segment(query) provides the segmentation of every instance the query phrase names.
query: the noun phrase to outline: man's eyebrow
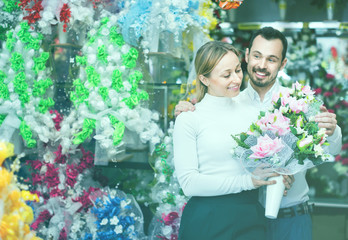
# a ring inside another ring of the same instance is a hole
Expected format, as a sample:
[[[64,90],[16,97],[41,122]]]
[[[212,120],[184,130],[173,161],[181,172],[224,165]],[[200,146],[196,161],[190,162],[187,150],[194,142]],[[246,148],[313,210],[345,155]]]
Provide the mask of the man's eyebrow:
[[[277,56],[275,55],[270,55],[266,57],[271,58],[273,57],[277,59],[281,59]],[[252,51],[252,53],[256,53],[262,55],[264,55],[262,53],[256,50]]]

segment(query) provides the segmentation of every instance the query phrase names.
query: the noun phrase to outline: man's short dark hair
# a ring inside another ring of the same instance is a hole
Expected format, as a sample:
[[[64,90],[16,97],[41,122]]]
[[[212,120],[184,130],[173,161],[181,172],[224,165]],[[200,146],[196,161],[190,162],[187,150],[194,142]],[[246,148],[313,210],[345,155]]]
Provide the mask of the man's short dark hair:
[[[273,28],[274,27],[264,27],[254,32],[249,42],[249,50],[251,49],[253,42],[256,37],[260,35],[267,40],[269,40],[280,39],[282,43],[283,47],[282,56],[282,60],[284,60],[285,59],[288,45],[287,39],[286,39],[285,35],[278,30]]]

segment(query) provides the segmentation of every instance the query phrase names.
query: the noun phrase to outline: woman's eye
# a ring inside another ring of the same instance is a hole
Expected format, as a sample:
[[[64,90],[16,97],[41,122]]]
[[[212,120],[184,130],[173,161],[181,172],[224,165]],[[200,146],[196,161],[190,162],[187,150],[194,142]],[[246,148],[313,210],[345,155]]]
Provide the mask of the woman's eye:
[[[230,73],[229,75],[225,75],[224,78],[229,78],[230,77]]]

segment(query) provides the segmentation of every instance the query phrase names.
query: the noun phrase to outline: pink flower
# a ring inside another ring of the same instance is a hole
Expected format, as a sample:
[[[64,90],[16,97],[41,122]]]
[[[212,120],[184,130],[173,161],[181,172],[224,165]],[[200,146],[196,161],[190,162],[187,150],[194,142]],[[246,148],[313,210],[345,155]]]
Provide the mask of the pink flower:
[[[306,87],[305,85],[302,89],[302,93],[303,93],[308,96],[309,95],[313,95],[314,94],[314,90],[313,92],[310,87],[306,85]]]
[[[278,93],[275,93],[272,97],[272,102],[273,104],[278,103],[276,102],[280,99],[278,98],[286,98],[290,97],[290,90],[287,88],[283,88],[285,89],[281,89]]]
[[[327,79],[333,79],[336,77],[332,74],[327,73],[326,76]]]
[[[303,138],[297,141],[297,145],[300,150],[306,149],[306,148],[312,144],[313,144],[313,136],[311,135],[308,136]]]
[[[55,168],[53,164],[46,164],[47,168],[44,181],[47,183],[47,187],[49,188],[57,186],[60,182],[58,175],[58,168]]]
[[[281,151],[284,146],[282,143],[280,138],[276,138],[272,140],[268,135],[264,135],[266,136],[260,136],[257,140],[257,145],[253,146],[249,149],[253,151],[253,154],[249,156],[252,159],[259,159],[272,156],[276,153]]]
[[[308,105],[305,101],[305,99],[301,99],[297,100],[296,99],[289,102],[289,107],[293,112],[297,113],[304,112],[304,113],[308,112]]]
[[[43,177],[42,176],[38,174],[32,173],[32,185],[41,184],[42,182]]]
[[[335,161],[339,162],[339,161],[343,160],[342,159],[341,155],[337,155],[335,158]]]
[[[163,212],[162,217],[163,221],[164,219],[165,225],[171,225],[175,219],[179,218],[179,216],[177,212],[171,212],[166,216]]]
[[[322,92],[322,88],[318,88],[314,89],[315,94],[321,94]]]
[[[348,165],[348,158],[343,158],[341,161],[342,164],[344,165]]]
[[[60,196],[64,199],[67,197],[65,196],[66,190],[59,190],[58,188],[54,188],[50,191],[49,196],[50,194],[50,198],[58,197]]]
[[[343,143],[342,150],[348,149],[348,143],[345,143],[344,145]]]
[[[325,97],[329,97],[333,95],[333,93],[331,92],[325,92],[324,95]]]
[[[47,220],[51,219],[52,216],[54,216],[50,214],[48,210],[45,210],[41,212],[35,221],[35,222],[32,223],[31,228],[35,230],[38,228],[39,224],[46,221]]]
[[[348,102],[344,100],[343,99],[341,103],[346,107],[348,107]]]
[[[297,90],[301,90],[302,88],[302,84],[298,83],[300,82],[295,82],[292,87],[293,88]]]
[[[69,165],[67,165],[66,171],[66,175],[67,177],[66,182],[69,186],[74,187],[75,184],[77,180],[76,179],[79,174],[78,170],[77,170],[73,164]]]
[[[333,87],[333,92],[337,93],[340,92],[340,89],[336,87]]]
[[[266,131],[269,130],[276,134],[280,136],[284,135],[290,132],[290,119],[286,117],[277,109],[272,113],[268,113],[256,123],[259,125],[262,131]]]
[[[57,156],[56,157],[54,161],[56,163],[65,164],[66,162],[66,160],[67,156],[62,154],[62,146],[60,145],[59,144],[58,149],[56,152],[53,153]]]

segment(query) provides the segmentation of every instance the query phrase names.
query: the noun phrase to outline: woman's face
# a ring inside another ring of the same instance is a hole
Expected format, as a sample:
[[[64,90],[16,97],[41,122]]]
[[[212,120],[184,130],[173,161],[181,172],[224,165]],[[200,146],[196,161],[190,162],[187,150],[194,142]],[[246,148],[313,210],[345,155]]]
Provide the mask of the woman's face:
[[[238,95],[240,91],[240,87],[243,77],[243,73],[241,68],[241,64],[236,54],[231,51],[229,51],[220,61],[211,72],[209,77],[200,76],[201,81],[208,87],[208,93],[213,96],[222,97],[234,97]]]

